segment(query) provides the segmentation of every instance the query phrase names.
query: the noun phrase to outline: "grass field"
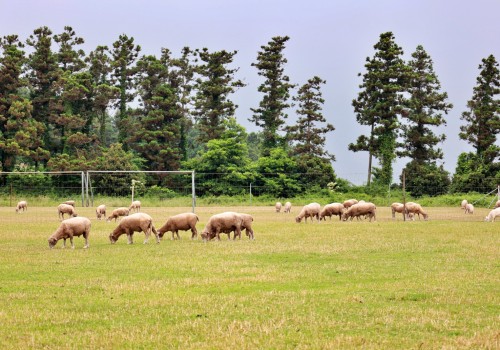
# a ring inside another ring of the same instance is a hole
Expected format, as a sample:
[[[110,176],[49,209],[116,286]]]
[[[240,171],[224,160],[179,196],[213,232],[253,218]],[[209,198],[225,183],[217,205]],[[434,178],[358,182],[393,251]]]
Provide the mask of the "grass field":
[[[61,240],[53,250],[48,249],[47,239],[59,225],[55,209],[40,207],[16,215],[13,209],[3,207],[0,213],[0,349],[13,349],[265,349],[500,349],[500,222],[488,223],[482,221],[488,210],[479,208],[473,216],[465,217],[459,208],[427,208],[432,220],[408,222],[390,220],[389,208],[378,208],[378,222],[339,222],[338,218],[318,224],[295,224],[293,214],[278,214],[268,207],[197,207],[200,222],[197,226],[200,232],[210,215],[230,209],[254,215],[255,240],[228,241],[225,234],[221,242],[190,240],[190,233],[181,232],[181,241],[171,241],[169,232],[160,244],[143,245],[144,234],[134,234],[134,245],[127,245],[125,235],[114,246],[109,243],[108,235],[117,224],[97,221],[92,208],[77,208],[80,215],[92,218],[90,249],[84,251],[82,238],[75,239],[76,249],[61,249]],[[169,216],[191,208],[156,208],[141,210],[150,214],[159,228]]]

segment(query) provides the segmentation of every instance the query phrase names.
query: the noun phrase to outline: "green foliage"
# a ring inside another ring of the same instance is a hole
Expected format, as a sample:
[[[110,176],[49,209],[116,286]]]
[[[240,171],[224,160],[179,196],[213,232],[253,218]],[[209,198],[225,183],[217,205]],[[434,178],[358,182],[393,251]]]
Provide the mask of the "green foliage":
[[[449,174],[442,166],[438,167],[434,164],[421,164],[416,161],[412,161],[406,165],[405,169],[406,189],[413,197],[420,197],[424,195],[435,196],[441,195],[447,193],[451,182],[449,176]]]
[[[495,188],[500,182],[500,162],[487,163],[482,156],[475,153],[461,153],[458,158],[456,170],[452,180],[451,191],[454,192],[468,192],[480,190],[487,192]]]

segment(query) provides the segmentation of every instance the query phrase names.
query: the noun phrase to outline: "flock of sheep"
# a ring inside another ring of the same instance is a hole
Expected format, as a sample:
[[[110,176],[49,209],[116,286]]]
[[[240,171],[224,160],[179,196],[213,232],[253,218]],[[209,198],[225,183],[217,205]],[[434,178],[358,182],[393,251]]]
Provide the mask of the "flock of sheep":
[[[193,213],[182,213],[170,217],[163,226],[156,230],[150,215],[141,212],[141,201],[133,201],[130,206],[117,208],[106,218],[106,205],[99,205],[96,209],[96,216],[98,220],[104,219],[108,222],[121,218],[117,226],[108,237],[113,245],[121,235],[126,234],[129,244],[133,243],[132,236],[134,232],[144,232],[146,237],[144,243],[146,244],[153,232],[158,244],[166,232],[172,232],[172,239],[180,238],[178,231],[191,231],[191,239],[195,239],[198,234],[196,227],[199,217]],[[350,199],[340,203],[329,203],[322,208],[319,203],[311,203],[304,206],[294,220],[299,223],[308,219],[312,222],[315,217],[317,221],[326,220],[326,217],[339,216],[339,220],[346,221],[354,218],[376,220],[376,207],[373,203],[354,199]],[[57,206],[58,216],[62,221],[59,227],[48,239],[49,248],[53,248],[59,240],[63,239],[63,249],[66,245],[66,239],[70,240],[72,248],[74,248],[73,237],[83,236],[85,243],[84,248],[88,248],[91,223],[87,217],[79,217],[75,209],[75,201],[67,201]],[[234,232],[233,239],[240,238],[243,229],[249,239],[254,239],[254,232],[252,228],[253,217],[249,214],[232,212],[224,212],[210,217],[201,234],[202,241],[208,241],[214,239],[220,240],[220,233],[226,233],[230,239],[230,233]],[[392,218],[395,219],[396,213],[401,213],[407,220],[414,220],[416,215],[422,215],[424,220],[428,220],[428,215],[419,203],[411,202],[404,203],[395,203],[391,204]],[[498,200],[493,210],[485,217],[485,221],[493,222],[497,216],[500,217],[500,200]],[[274,209],[279,213],[283,209],[284,213],[291,213],[291,203],[287,201],[283,207],[282,202],[277,202]],[[27,210],[28,206],[27,201],[19,201],[15,208],[16,214]],[[474,214],[474,206],[463,199],[461,207],[467,213]],[[63,219],[66,213],[70,218]]]

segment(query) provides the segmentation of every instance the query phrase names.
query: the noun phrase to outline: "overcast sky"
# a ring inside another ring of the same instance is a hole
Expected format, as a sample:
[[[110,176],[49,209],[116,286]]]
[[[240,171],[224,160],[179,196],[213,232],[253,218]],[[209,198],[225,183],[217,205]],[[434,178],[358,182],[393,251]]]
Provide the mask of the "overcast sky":
[[[453,1],[449,0],[300,0],[251,0],[247,1],[227,0],[144,0],[138,1],[116,0],[0,0],[0,36],[17,33],[23,41],[38,27],[47,26],[55,33],[61,33],[65,25],[70,25],[86,42],[82,47],[87,54],[98,45],[112,45],[121,33],[133,37],[142,48],[142,53],[159,55],[162,47],[169,48],[177,57],[182,47],[200,48],[207,47],[210,51],[223,50],[238,50],[233,66],[241,68],[235,77],[249,84],[230,97],[239,107],[236,113],[237,121],[251,131],[260,130],[248,121],[251,115],[250,108],[257,107],[262,96],[256,91],[261,81],[251,63],[256,61],[257,52],[275,36],[290,36],[284,54],[288,61],[285,71],[293,83],[301,85],[316,74],[328,82],[322,90],[325,101],[323,113],[329,123],[337,129],[327,136],[327,150],[338,158],[333,164],[336,174],[357,184],[366,182],[368,156],[366,152],[354,153],[347,150],[347,145],[369,131],[357,124],[351,103],[357,96],[366,58],[372,57],[381,32],[394,32],[396,43],[404,49],[404,58],[408,60],[418,45],[422,45],[434,62],[434,69],[454,108],[445,117],[448,125],[440,130],[447,134],[447,140],[440,146],[445,154],[444,165],[449,172],[454,173],[458,154],[473,149],[458,137],[461,113],[465,110],[480,71],[478,67],[482,59],[492,54],[500,61],[500,0]],[[401,170],[409,159],[399,159],[395,165],[394,180],[398,183]],[[291,112],[288,121],[293,123],[296,116]]]

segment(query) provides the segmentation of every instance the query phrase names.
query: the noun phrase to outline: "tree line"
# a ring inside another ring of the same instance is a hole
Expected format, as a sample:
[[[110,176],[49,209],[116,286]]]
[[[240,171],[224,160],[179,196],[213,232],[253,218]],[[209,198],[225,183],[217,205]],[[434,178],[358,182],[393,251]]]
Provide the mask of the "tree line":
[[[239,68],[232,67],[236,51],[183,48],[178,56],[163,47],[158,55],[141,55],[141,46],[124,33],[110,46],[99,46],[87,54],[80,48],[85,41],[68,25],[61,34],[55,34],[47,27],[37,28],[24,42],[16,35],[7,35],[0,39],[0,165],[2,171],[43,170],[57,171],[78,170],[170,170],[191,169],[201,173],[221,173],[217,181],[208,178],[201,184],[208,194],[234,194],[232,189],[254,183],[274,195],[289,196],[296,192],[333,186],[347,186],[348,182],[337,177],[332,166],[335,156],[324,147],[327,134],[336,130],[321,113],[324,102],[321,90],[326,81],[316,75],[300,85],[291,82],[285,71],[287,60],[284,53],[289,36],[276,36],[260,48],[253,66],[263,81],[257,88],[262,97],[249,118],[261,131],[248,133],[234,118],[237,107],[230,98],[237,89],[245,88],[244,82],[236,77]],[[408,63],[402,59],[403,51],[396,43],[392,32],[381,33],[373,58],[367,58],[358,96],[352,103],[358,124],[370,126],[370,132],[349,145],[349,151],[369,151],[368,185],[383,187],[392,183],[392,164],[396,157],[411,157],[406,167],[414,187],[439,184],[446,192],[450,186],[457,191],[472,189],[485,178],[500,179],[499,147],[495,145],[499,129],[499,65],[492,55],[482,60],[476,88],[464,114],[460,137],[472,145],[477,152],[461,154],[451,184],[449,174],[436,162],[444,157],[438,146],[446,137],[435,134],[431,128],[446,124],[444,116],[452,107],[435,74],[431,57],[419,45]],[[295,123],[289,123],[287,115],[292,109],[298,117]],[[373,157],[378,161],[378,167],[372,164]]]

